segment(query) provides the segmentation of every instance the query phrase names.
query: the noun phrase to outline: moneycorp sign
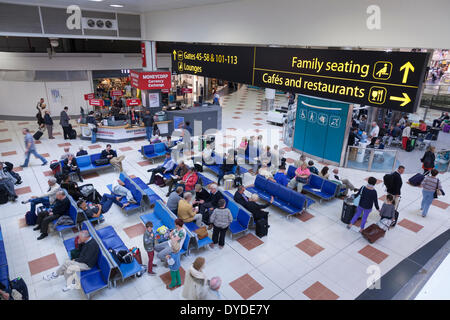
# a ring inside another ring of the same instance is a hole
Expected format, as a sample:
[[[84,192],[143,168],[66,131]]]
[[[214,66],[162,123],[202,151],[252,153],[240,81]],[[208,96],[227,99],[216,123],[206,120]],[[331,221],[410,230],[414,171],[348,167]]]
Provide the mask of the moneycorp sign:
[[[178,44],[172,50],[172,71],[178,73],[186,73],[243,83],[330,99],[409,112],[415,112],[419,103],[429,54],[416,52],[396,52],[316,49],[259,47],[219,46]]]

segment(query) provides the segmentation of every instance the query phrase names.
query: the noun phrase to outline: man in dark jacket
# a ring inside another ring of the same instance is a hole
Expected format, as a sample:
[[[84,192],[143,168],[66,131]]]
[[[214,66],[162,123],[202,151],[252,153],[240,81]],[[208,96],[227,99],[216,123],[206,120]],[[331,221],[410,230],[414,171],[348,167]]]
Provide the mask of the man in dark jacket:
[[[152,131],[154,124],[154,118],[149,109],[146,109],[143,117],[142,120],[146,129],[146,136],[148,141],[150,141],[152,136]]]
[[[83,181],[80,170],[77,164],[76,158],[72,155],[74,154],[69,154],[67,158],[63,161],[63,166],[62,170],[64,174],[69,175],[71,174],[69,173],[75,172],[78,176],[80,182],[84,182]]]
[[[36,240],[41,240],[48,236],[48,227],[49,223],[58,219],[63,215],[68,215],[70,208],[70,202],[63,190],[56,193],[56,199],[53,208],[49,209],[48,212],[44,211],[38,214],[36,224],[38,225],[32,230],[40,230],[41,234]]]
[[[395,208],[397,208],[399,203],[399,199],[401,194],[402,180],[401,176],[404,172],[405,168],[404,166],[400,165],[396,171],[392,173],[392,185],[388,187],[387,188],[387,193],[392,195],[394,198],[394,202]]]
[[[256,202],[260,199],[259,198],[257,194],[252,194],[252,195],[249,200],[247,207],[248,210],[252,213],[255,224],[258,220],[263,219],[268,219],[268,213],[262,210],[268,207],[272,204],[274,199],[272,195],[271,199],[269,203],[262,205],[263,204],[259,204]]]
[[[49,110],[46,110],[45,113],[44,119],[44,123],[46,126],[48,134],[49,139],[55,139],[55,137],[53,135],[53,121],[50,115],[50,114]]]
[[[215,208],[219,208],[219,204],[218,203],[220,199],[223,199],[223,195],[221,193],[218,189],[218,187],[216,184],[212,183],[209,187],[210,192],[209,194],[209,198],[207,201],[200,205],[199,211],[202,215],[203,216],[202,220],[205,224],[210,225],[209,219],[212,212]]]
[[[65,106],[63,111],[61,111],[60,116],[60,125],[62,126],[64,139],[65,140],[70,138],[69,135],[71,127],[69,121],[70,121],[70,117],[68,115],[68,108],[69,107]]]
[[[44,276],[44,280],[50,281],[59,277],[57,276],[63,275],[66,279],[66,285],[63,289],[64,292],[74,289],[80,289],[81,287],[78,273],[93,268],[97,263],[99,252],[99,247],[96,241],[92,238],[87,230],[84,230],[79,233],[78,237],[79,241],[78,240],[79,245],[78,249],[79,255],[77,259],[67,260],[60,266],[56,272]]]
[[[247,208],[247,206],[249,203],[249,199],[245,194],[245,188],[242,184],[241,186],[239,186],[237,191],[235,193],[233,198],[235,202],[239,204],[245,208]]]
[[[124,155],[118,156],[115,150],[113,150],[110,144],[106,144],[106,149],[101,152],[101,159],[108,159],[110,164],[121,172],[123,171],[122,162],[123,161],[125,157]]]

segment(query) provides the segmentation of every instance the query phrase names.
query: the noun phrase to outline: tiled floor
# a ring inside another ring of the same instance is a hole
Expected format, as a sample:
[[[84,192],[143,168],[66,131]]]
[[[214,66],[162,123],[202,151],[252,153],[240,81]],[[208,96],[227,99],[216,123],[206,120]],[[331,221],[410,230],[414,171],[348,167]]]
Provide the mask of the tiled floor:
[[[224,248],[192,250],[190,255],[181,259],[182,270],[188,270],[195,258],[201,256],[206,258],[205,271],[209,278],[219,275],[222,279],[221,292],[225,299],[354,299],[365,290],[368,276],[367,268],[375,264],[379,267],[383,275],[415,251],[450,227],[450,214],[448,207],[450,200],[450,177],[449,173],[438,175],[447,194],[434,201],[426,218],[422,218],[419,209],[423,191],[406,183],[413,173],[403,175],[402,199],[399,208],[400,216],[398,226],[386,232],[386,236],[371,245],[355,230],[347,230],[341,220],[342,200],[336,199],[321,203],[317,202],[308,208],[308,212],[291,219],[286,219],[286,214],[273,206],[268,207],[270,228],[268,235],[260,239],[254,235],[254,228],[245,236],[232,238],[227,235]],[[10,278],[22,276],[27,283],[31,299],[86,299],[79,291],[63,293],[64,279],[49,283],[42,279],[43,274],[54,270],[68,258],[62,239],[55,233],[40,241],[35,241],[39,234],[24,223],[24,215],[30,206],[19,203],[31,196],[45,193],[48,188],[47,182],[48,166],[41,166],[40,160],[30,157],[30,167],[22,169],[24,147],[20,124],[13,121],[0,122],[0,147],[0,154],[12,152],[8,155],[2,155],[0,160],[12,162],[23,179],[23,183],[16,188],[25,188],[17,202],[0,205],[0,218],[9,266]],[[239,142],[243,136],[262,134],[267,145],[277,145],[284,151],[288,164],[298,159],[298,154],[282,143],[280,127],[269,125],[263,120],[265,116],[258,102],[263,96],[257,90],[243,88],[227,97],[227,102],[222,110],[222,131],[227,137],[220,142],[231,145],[233,136]],[[94,295],[91,299],[180,299],[181,288],[170,291],[165,288],[169,270],[155,258],[157,278],[145,275],[118,283],[116,288],[106,289]],[[140,213],[125,215],[115,204],[105,216],[105,221],[96,228],[112,225],[127,247],[140,247],[144,264],[148,263],[142,240],[143,227],[139,218]],[[138,150],[148,142],[141,140],[112,145],[120,153],[127,153],[123,164],[125,172],[147,182],[150,176],[147,170],[160,164],[162,159],[154,162],[144,161]],[[68,143],[61,134],[49,141],[45,134],[37,148],[38,152],[47,155],[47,160],[59,159],[64,150],[56,145]],[[340,168],[340,176],[350,179],[355,186],[359,187],[366,184],[366,177],[373,176],[381,182],[385,173],[379,173]],[[118,177],[118,173],[111,169],[92,174],[87,183],[92,183],[101,194],[109,192],[105,186]],[[72,153],[82,145],[90,154],[100,152],[106,143],[99,142],[92,146],[88,140],[69,140]],[[378,221],[380,215],[374,209],[368,219],[366,226]],[[375,187],[380,198],[385,195],[384,183],[378,183]],[[245,173],[243,185],[251,185],[255,181],[253,176]],[[150,186],[164,201],[167,190]],[[258,125],[253,125],[253,118],[243,116],[249,111],[258,116]],[[68,230],[64,238],[74,237],[75,232]],[[240,119],[232,119],[236,111],[241,112]],[[216,177],[207,170],[204,175],[211,179]],[[28,125],[33,131],[38,127],[30,121]],[[319,170],[321,169],[320,161],[315,161]],[[280,103],[285,102],[285,96],[280,97]]]

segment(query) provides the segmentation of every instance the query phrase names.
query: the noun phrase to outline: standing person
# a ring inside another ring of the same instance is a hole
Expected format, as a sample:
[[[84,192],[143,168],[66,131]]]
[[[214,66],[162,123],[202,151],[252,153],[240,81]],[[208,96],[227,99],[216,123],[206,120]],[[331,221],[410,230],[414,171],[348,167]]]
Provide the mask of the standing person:
[[[170,253],[166,255],[167,263],[169,267],[170,271],[171,279],[171,283],[165,288],[170,289],[175,288],[181,286],[181,279],[180,272],[179,270],[181,265],[180,260],[180,244],[175,240],[170,239],[169,242],[172,242],[171,248],[171,252]]]
[[[367,185],[362,187],[358,192],[355,197],[359,196],[360,200],[355,213],[351,221],[347,226],[349,230],[359,217],[363,214],[360,228],[360,232],[364,231],[365,224],[369,215],[372,210],[372,208],[375,204],[376,209],[379,211],[378,198],[377,193],[374,187],[377,181],[377,179],[373,177],[369,177]]]
[[[376,122],[374,121],[373,120],[371,130],[369,134],[371,141],[370,145],[375,145],[375,141],[377,140],[379,133],[380,129]]]
[[[427,172],[432,170],[435,166],[435,147],[433,146],[429,146],[427,150],[421,159],[422,165],[423,170],[425,175]]]
[[[405,171],[405,167],[401,165],[400,165],[396,171],[392,173],[392,185],[388,186],[386,186],[387,188],[387,193],[393,196],[394,200],[395,207],[397,208],[399,204],[400,195],[401,195],[402,180],[401,176],[404,172]]]
[[[193,136],[193,130],[190,126],[190,122],[189,121],[185,122],[185,124],[184,129],[188,131],[189,132],[191,137]]]
[[[366,115],[362,115],[361,118],[360,122],[358,126],[358,129],[361,131],[365,131],[366,129],[367,121],[367,117]]]
[[[34,141],[34,139],[29,130],[29,129],[25,128],[21,131],[25,137],[24,139],[25,143],[25,161],[23,165],[20,166],[23,168],[28,166],[30,155],[33,154],[34,156],[42,161],[42,166],[44,166],[48,163],[46,159],[39,154],[37,153]]]
[[[186,273],[184,286],[182,293],[182,297],[188,300],[201,300],[205,298],[208,283],[206,274],[204,272],[205,258],[201,257],[197,257]]]
[[[66,140],[70,138],[69,135],[71,127],[69,122],[70,120],[70,118],[67,112],[68,112],[68,108],[66,105],[63,110],[60,114],[60,125],[62,126],[63,132],[64,140]]]
[[[146,137],[149,142],[150,142],[152,135],[152,131],[154,124],[154,118],[149,109],[147,109],[146,108],[145,113],[142,119],[144,125],[146,129]]]
[[[92,144],[96,142],[97,133],[98,127],[98,125],[95,118],[94,111],[90,111],[87,117],[86,118],[86,122],[91,132],[91,142]]]
[[[220,96],[218,92],[217,93],[216,89],[214,89],[213,96],[213,104],[216,105],[220,105]]]
[[[125,157],[124,155],[118,156],[115,150],[113,150],[110,144],[107,144],[106,149],[101,152],[101,156],[100,158],[104,159],[108,159],[110,164],[121,172],[123,171],[122,161],[123,161]]]
[[[402,132],[402,145],[404,150],[406,150],[407,146],[408,140],[409,139],[411,134],[411,129],[410,124],[411,123],[407,122],[405,127]]]
[[[148,257],[148,274],[152,276],[156,275],[157,274],[153,271],[153,267],[157,267],[157,265],[153,263],[154,255],[154,251],[156,240],[155,235],[153,231],[153,223],[150,221],[148,221],[145,226],[146,228],[143,238],[144,249],[146,250]]]
[[[225,242],[225,236],[229,226],[233,220],[233,216],[228,208],[226,208],[226,203],[225,199],[220,199],[218,202],[219,208],[214,209],[214,210],[210,217],[210,222],[213,226],[213,232],[212,239],[213,243],[209,245],[212,249],[218,243],[220,249],[223,249]]]
[[[49,139],[55,139],[55,137],[53,135],[53,121],[50,115],[49,109],[45,111],[44,119],[44,123],[46,126],[48,134]]]
[[[134,124],[139,123],[139,117],[137,112],[136,112],[134,107],[131,107],[130,112],[129,110],[129,114],[130,124],[132,125],[136,125]]]
[[[428,213],[429,208],[432,203],[434,199],[435,193],[439,190],[442,194],[442,186],[439,180],[436,176],[438,175],[438,171],[435,169],[431,169],[431,175],[425,177],[421,184],[422,188],[423,188],[422,192],[423,198],[421,203],[422,217],[426,217]]]

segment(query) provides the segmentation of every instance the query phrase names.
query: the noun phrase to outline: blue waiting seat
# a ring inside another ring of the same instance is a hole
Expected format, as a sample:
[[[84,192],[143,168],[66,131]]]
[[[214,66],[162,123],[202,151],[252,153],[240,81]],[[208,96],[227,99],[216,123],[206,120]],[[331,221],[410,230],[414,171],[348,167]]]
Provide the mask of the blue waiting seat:
[[[1,227],[0,225],[0,282],[4,285],[6,289],[9,289],[9,271],[7,258],[4,243]]]
[[[336,183],[323,178],[315,174],[311,174],[309,178],[308,184],[303,186],[303,190],[316,196],[320,198],[320,202],[323,200],[329,200],[336,197],[338,193],[340,186]]]
[[[161,200],[162,200],[160,196],[145,183],[142,179],[138,177],[133,177],[132,180],[138,187],[142,189],[147,196],[150,205],[156,203],[156,201]]]
[[[232,238],[236,234],[248,231],[249,226],[252,219],[252,215],[249,211],[239,204],[235,202],[232,195],[227,191],[222,193],[224,196],[224,198],[227,202],[227,207],[230,211],[233,217],[233,222],[230,224],[229,229]]]
[[[77,164],[82,174],[92,171],[97,171],[102,169],[111,168],[112,166],[110,163],[102,165],[96,165],[94,161],[101,158],[101,153],[97,153],[97,154],[88,155],[76,157]],[[64,166],[63,160],[60,161],[61,167],[61,171]]]
[[[119,178],[123,183],[124,181],[124,187],[128,189],[132,193],[134,200],[135,198],[136,203],[128,205],[121,209],[127,214],[133,211],[139,210],[143,211],[144,207],[142,203],[143,197],[143,193],[139,190],[134,182],[124,173],[120,173]],[[121,204],[125,204],[127,201],[126,197],[122,197],[121,201]],[[111,194],[114,194],[112,190],[112,184],[107,185],[107,187],[110,190]]]
[[[141,153],[143,157],[153,162],[155,158],[157,158],[164,157],[168,150],[165,144],[161,142],[161,143],[152,144],[144,146],[141,147]]]

